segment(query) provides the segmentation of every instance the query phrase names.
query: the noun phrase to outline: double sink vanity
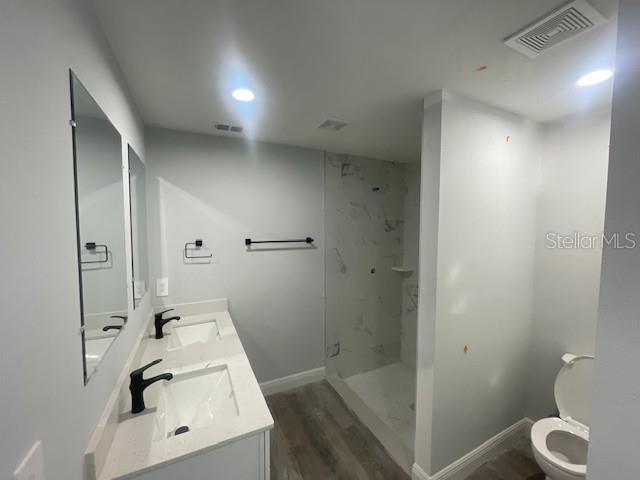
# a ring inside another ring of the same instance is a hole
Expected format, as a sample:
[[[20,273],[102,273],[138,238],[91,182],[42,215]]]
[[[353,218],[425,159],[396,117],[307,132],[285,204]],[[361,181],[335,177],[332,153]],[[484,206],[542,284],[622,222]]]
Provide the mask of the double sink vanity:
[[[134,478],[148,480],[174,480],[180,478],[195,480],[267,480],[269,476],[269,434],[273,421],[229,313],[227,299],[164,307],[149,318],[148,325],[139,339],[110,398],[85,454],[87,479],[96,480]],[[132,414],[132,398],[141,393],[144,400],[143,410]],[[145,378],[140,392],[140,375]],[[181,317],[165,323],[166,318]]]

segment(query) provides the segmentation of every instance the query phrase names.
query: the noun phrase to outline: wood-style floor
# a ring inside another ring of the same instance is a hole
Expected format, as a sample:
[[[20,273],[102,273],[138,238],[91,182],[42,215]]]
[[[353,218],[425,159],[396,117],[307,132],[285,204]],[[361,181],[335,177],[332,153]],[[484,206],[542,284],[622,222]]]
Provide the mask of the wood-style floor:
[[[529,438],[526,438],[516,444],[513,449],[508,450],[498,456],[480,467],[467,478],[467,480],[545,480],[545,475],[540,469],[532,455]]]
[[[276,423],[271,436],[271,480],[410,480],[409,476],[396,464],[373,434],[363,425],[326,381],[322,381],[267,397],[267,402]],[[505,452],[477,469],[467,480],[544,480],[544,476],[533,458],[527,441],[523,440],[516,448]]]
[[[338,395],[326,381],[305,385],[297,389],[267,397],[267,402],[275,422],[275,427],[271,437],[271,480],[354,480],[409,480],[409,476],[394,462],[380,443],[346,406]]]

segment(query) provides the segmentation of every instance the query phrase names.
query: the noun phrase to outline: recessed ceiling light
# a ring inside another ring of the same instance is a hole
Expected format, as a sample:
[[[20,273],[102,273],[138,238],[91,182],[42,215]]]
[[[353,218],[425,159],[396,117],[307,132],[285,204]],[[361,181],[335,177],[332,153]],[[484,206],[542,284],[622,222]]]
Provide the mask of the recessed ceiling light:
[[[581,87],[594,85],[605,81],[609,79],[613,76],[613,71],[608,69],[603,69],[591,72],[583,76],[577,81],[577,85]]]
[[[250,89],[244,88],[240,88],[235,90],[232,92],[232,97],[237,100],[243,102],[250,102],[254,100],[255,98],[255,94]]]

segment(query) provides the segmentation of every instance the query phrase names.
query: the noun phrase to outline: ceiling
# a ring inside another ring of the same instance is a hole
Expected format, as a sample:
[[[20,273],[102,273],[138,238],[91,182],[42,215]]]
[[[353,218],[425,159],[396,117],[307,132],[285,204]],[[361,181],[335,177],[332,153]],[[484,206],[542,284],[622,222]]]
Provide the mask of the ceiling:
[[[93,0],[96,11],[146,125],[213,134],[215,122],[245,126],[243,137],[397,161],[413,161],[420,157],[422,98],[434,91],[443,88],[539,121],[548,121],[609,102],[611,82],[588,88],[577,89],[574,82],[582,74],[600,67],[613,67],[616,21],[563,44],[532,61],[503,45],[503,39],[560,6],[562,0],[126,0]],[[254,89],[257,99],[248,105],[233,100],[229,92],[240,85]],[[607,18],[615,19],[617,0],[590,0]],[[321,131],[317,127],[328,118],[346,121],[349,125],[340,132]]]

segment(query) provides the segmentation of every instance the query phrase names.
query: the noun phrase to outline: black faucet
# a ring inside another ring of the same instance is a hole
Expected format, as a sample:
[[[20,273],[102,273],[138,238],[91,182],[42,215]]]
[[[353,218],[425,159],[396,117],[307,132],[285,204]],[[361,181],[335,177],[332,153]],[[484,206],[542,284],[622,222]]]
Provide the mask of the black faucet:
[[[169,381],[173,378],[173,374],[167,373],[162,374],[146,379],[143,378],[143,372],[149,368],[161,362],[163,359],[157,359],[150,363],[131,372],[130,375],[130,384],[129,389],[131,393],[132,405],[132,413],[136,414],[145,410],[145,405],[143,392],[147,387],[156,382],[161,380],[165,380]]]
[[[107,325],[102,328],[102,332],[106,332],[110,330],[121,330],[123,326],[121,325]],[[113,315],[109,317],[112,318],[122,319],[125,324],[127,320],[127,316],[117,315]]]
[[[162,315],[167,312],[174,310],[172,309],[168,309],[166,310],[155,314],[155,319],[154,323],[155,327],[155,339],[162,339],[164,336],[163,330],[163,326],[170,321],[175,320],[180,320],[180,316],[175,316],[165,319],[162,318]]]
[[[122,329],[122,325],[107,325],[102,328],[103,333],[104,332],[106,332],[110,330],[120,330]]]

